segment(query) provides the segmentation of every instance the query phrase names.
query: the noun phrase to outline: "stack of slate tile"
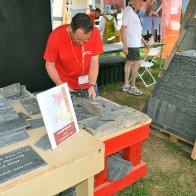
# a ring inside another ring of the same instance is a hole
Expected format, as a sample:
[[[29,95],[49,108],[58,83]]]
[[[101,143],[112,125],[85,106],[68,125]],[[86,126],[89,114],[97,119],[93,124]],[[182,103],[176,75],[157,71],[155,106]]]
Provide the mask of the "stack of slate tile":
[[[28,133],[27,135],[26,128],[30,125],[25,119],[21,118],[11,105],[9,103],[8,99],[11,98],[15,98],[21,96],[20,92],[21,88],[20,84],[15,84],[2,88],[0,91],[0,147],[15,143],[25,139],[28,138]]]
[[[108,170],[107,176],[109,181],[116,181],[121,179],[131,171],[132,167],[132,163],[126,160],[125,160],[120,156],[116,154],[114,154],[110,156],[109,155],[107,164]]]
[[[146,113],[153,119],[153,124],[168,131],[177,135],[191,142],[195,142],[196,138],[196,50],[189,50],[174,55],[174,56],[168,68],[160,79],[156,85],[152,94],[149,99],[147,104],[147,108]]]

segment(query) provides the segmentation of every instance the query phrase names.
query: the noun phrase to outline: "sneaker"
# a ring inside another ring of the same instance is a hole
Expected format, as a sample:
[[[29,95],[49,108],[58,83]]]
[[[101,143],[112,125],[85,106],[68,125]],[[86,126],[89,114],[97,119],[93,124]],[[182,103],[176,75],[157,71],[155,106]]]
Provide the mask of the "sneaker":
[[[129,83],[128,85],[123,85],[122,88],[123,93],[124,92],[128,92],[129,91],[131,87]]]
[[[137,87],[130,87],[128,92],[131,94],[138,96],[140,96],[144,93],[137,88]]]

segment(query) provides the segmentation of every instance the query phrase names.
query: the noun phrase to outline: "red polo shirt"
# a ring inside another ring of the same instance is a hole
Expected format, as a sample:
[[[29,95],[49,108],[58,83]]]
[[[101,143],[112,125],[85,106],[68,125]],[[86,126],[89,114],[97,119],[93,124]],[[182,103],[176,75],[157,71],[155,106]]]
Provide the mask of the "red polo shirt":
[[[72,41],[68,31],[66,30],[69,25],[62,25],[54,30],[50,35],[47,44],[44,56],[44,59],[49,62],[55,62],[55,66],[62,82],[67,82],[69,87],[73,89],[80,89],[80,87],[78,83],[78,77],[83,75],[82,51],[82,46],[80,45],[75,45]],[[90,40],[84,42],[84,75],[89,75],[90,63],[91,57],[103,53],[103,47],[101,39],[100,34],[97,28],[94,28],[92,34],[90,38]],[[84,88],[88,88],[88,84],[85,84],[81,86]]]
[[[91,18],[93,25],[95,24],[95,17],[94,13],[90,13],[89,15]]]

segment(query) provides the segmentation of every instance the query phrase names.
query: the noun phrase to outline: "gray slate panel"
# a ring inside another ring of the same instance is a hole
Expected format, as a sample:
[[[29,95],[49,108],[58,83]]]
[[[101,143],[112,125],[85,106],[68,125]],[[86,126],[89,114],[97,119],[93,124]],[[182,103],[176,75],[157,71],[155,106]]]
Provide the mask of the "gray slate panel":
[[[43,136],[35,143],[35,147],[36,146],[41,149],[45,151],[49,150],[50,148],[51,150],[51,144],[48,137],[48,134],[47,134]]]
[[[41,113],[40,112],[39,106],[36,98],[34,97],[29,97],[31,98],[21,99],[20,102],[23,106],[29,115],[33,115]]]
[[[43,118],[36,118],[38,119],[34,119],[28,120],[28,121],[30,125],[31,126],[27,129],[29,130],[41,127],[45,126],[44,125],[44,123]]]
[[[24,129],[30,126],[30,124],[27,120],[19,118],[17,119],[15,119],[11,121],[3,122],[5,123],[0,123],[0,136],[7,134],[9,134],[9,132],[12,132],[16,130],[23,129]]]
[[[8,109],[10,110],[5,110],[1,111],[0,109],[0,123],[1,123],[13,120],[18,118],[18,115],[13,108]]]
[[[176,54],[172,60],[168,68],[163,74],[159,81],[155,86],[154,90],[148,101],[146,113],[152,118],[154,124],[159,126],[193,143],[196,139],[196,50],[192,50]]]
[[[15,177],[19,176],[35,169],[42,166],[47,165],[47,164],[31,146],[25,146],[25,147],[17,149],[13,151],[0,155],[0,166],[1,164],[0,171],[0,183],[2,183],[14,178]]]
[[[21,84],[17,83],[15,84],[14,84],[7,86],[3,88],[2,89],[2,95],[6,98],[7,98],[20,95],[20,85]]]
[[[119,156],[116,155],[116,154],[112,154],[114,155],[109,156],[107,161],[107,165],[108,171],[107,176],[109,181],[116,181],[121,179],[127,174],[131,171],[132,167],[132,163],[128,161],[123,159]]]
[[[26,129],[19,129],[21,130],[17,130],[13,132],[12,132],[9,134],[1,136],[0,141],[0,147],[1,147],[11,144],[16,143],[23,140],[28,138],[30,136],[26,133]]]

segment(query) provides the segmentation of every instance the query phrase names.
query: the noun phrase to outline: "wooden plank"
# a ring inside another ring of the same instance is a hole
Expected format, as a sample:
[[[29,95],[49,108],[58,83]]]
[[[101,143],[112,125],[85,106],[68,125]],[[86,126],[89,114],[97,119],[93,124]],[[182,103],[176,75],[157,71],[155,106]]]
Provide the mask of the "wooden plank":
[[[189,141],[176,135],[164,130],[153,125],[151,125],[152,130],[151,128],[150,132],[151,134],[165,140],[167,140],[173,143],[175,143],[179,146],[186,152],[192,155],[191,156],[191,157],[194,161],[196,158],[196,140],[195,143]],[[189,144],[194,146],[193,147],[192,149],[189,145],[188,147]],[[182,141],[185,143],[183,144],[178,141]],[[157,130],[160,130],[158,131],[153,130],[153,128]]]
[[[154,125],[151,125],[152,130],[154,128],[159,130],[159,132],[163,132],[169,134],[167,135],[172,135],[172,137],[174,137],[178,138],[178,139],[183,141],[189,144],[194,145],[194,142],[192,142],[175,134],[163,129],[158,127]]]
[[[195,142],[191,156],[192,159],[195,160],[196,160],[196,140]]]
[[[181,42],[184,37],[185,34],[187,30],[186,29],[182,29],[184,30],[181,30],[181,33],[173,49],[172,48],[172,53],[171,51],[170,55],[167,60],[164,68],[167,69],[173,58],[176,53],[179,46]]]
[[[79,196],[83,196],[87,195],[92,196],[94,195],[94,187],[93,189],[94,185],[94,177],[90,177],[92,178],[89,178],[76,186],[76,195]]]
[[[177,138],[175,135],[171,134],[170,133],[169,141],[172,142],[176,143],[178,139]]]

